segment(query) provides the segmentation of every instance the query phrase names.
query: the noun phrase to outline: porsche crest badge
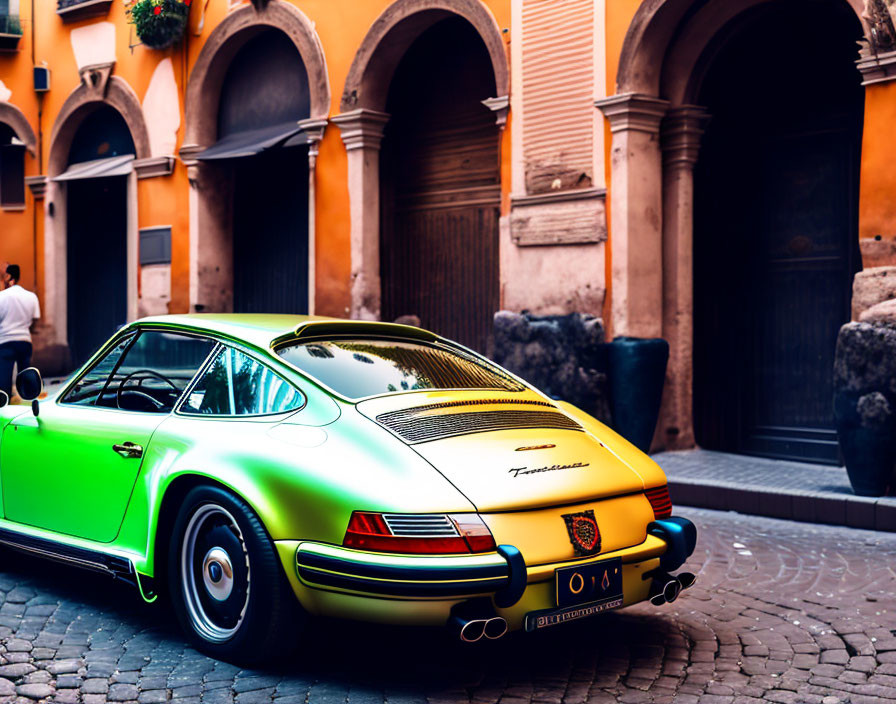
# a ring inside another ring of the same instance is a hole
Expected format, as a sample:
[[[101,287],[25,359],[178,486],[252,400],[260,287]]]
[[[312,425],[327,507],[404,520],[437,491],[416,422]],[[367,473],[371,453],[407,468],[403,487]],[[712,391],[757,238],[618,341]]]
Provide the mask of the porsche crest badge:
[[[562,515],[567,527],[570,540],[575,552],[576,556],[586,556],[598,553],[601,547],[601,535],[592,509],[581,512]]]

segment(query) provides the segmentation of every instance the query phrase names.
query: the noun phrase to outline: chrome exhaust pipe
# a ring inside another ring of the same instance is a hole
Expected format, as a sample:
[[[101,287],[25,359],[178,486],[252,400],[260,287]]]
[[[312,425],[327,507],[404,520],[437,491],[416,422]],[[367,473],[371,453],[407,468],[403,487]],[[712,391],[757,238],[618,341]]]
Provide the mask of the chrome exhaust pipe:
[[[682,590],[687,589],[693,586],[697,579],[696,575],[687,572],[683,572],[676,576],[681,585]]]
[[[649,601],[656,606],[660,606],[666,603],[674,602],[678,597],[682,588],[681,584],[677,578],[667,573],[661,571],[653,572],[653,580],[650,587],[649,597]]]
[[[483,598],[457,604],[453,607],[447,625],[462,642],[471,643],[478,641],[484,638],[493,640],[503,637],[509,628],[505,618],[496,615],[495,611],[489,600]]]
[[[678,597],[682,589],[681,583],[677,579],[673,579],[664,585],[662,594],[667,603],[673,603]]]
[[[449,626],[454,630],[461,641],[469,643],[475,642],[479,640],[484,636],[487,619],[468,619],[454,614],[449,621]]]
[[[649,601],[656,606],[660,606],[665,603],[672,603],[679,597],[682,591],[691,587],[695,584],[697,578],[693,573],[684,572],[674,576],[662,571],[654,572],[649,594]]]
[[[508,625],[506,621],[503,617],[496,616],[487,620],[484,627],[484,636],[489,639],[494,640],[500,638],[506,634],[508,630]]]

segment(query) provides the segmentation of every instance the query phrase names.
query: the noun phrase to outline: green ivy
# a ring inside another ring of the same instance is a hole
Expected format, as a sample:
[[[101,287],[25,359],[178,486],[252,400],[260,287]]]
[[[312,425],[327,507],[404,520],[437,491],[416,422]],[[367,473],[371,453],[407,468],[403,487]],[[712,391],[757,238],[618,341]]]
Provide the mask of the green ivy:
[[[176,43],[182,36],[189,12],[190,0],[138,0],[129,10],[130,21],[135,27],[137,35],[143,44],[155,49],[164,49]]]

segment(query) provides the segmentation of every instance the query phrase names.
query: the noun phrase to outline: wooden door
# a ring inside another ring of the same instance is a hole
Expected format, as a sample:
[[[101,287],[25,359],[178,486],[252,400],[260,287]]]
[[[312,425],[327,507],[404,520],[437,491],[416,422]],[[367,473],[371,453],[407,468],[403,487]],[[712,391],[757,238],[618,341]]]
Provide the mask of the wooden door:
[[[307,147],[271,150],[258,156],[234,160],[233,274],[234,311],[242,313],[275,313],[308,314],[308,166]]]
[[[832,373],[836,340],[840,326],[850,319],[851,249],[855,236],[854,165],[852,134],[844,129],[771,138],[764,146],[760,199],[756,204],[758,226],[749,262],[751,271],[748,288],[753,303],[746,348],[751,359],[746,359],[743,396],[745,403],[741,442],[744,452],[834,462],[838,456],[832,411]]]
[[[127,322],[127,177],[112,177],[68,182],[65,187],[67,192],[67,331],[72,364],[77,366],[86,361],[119,327]]]
[[[382,157],[382,226],[381,249],[382,317],[388,321],[402,315],[418,315],[422,326],[483,352],[488,351],[494,313],[499,305],[498,228],[500,197],[498,134],[494,114],[480,103],[495,91],[490,62],[480,38],[463,20],[444,20],[428,31],[410,48],[394,77],[387,110],[393,115],[384,138]]]

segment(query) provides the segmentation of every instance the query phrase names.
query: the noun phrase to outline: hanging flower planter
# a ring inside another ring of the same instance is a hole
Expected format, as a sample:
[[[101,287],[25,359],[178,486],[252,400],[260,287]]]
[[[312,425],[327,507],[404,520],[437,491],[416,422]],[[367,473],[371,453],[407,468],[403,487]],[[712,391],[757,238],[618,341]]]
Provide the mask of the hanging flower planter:
[[[181,39],[186,26],[191,0],[137,0],[128,10],[130,22],[135,26],[136,33],[141,42],[152,49],[165,49],[176,43]]]

